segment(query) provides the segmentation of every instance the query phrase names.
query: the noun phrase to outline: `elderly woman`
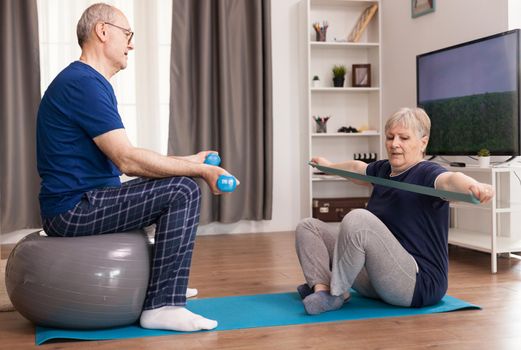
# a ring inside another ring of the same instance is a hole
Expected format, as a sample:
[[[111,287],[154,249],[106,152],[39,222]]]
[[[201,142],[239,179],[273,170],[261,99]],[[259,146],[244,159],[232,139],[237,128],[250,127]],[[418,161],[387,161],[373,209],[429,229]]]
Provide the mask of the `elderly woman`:
[[[345,216],[338,230],[316,219],[304,219],[296,228],[296,249],[307,283],[298,287],[307,313],[316,314],[340,308],[350,297],[350,287],[365,297],[380,299],[389,304],[406,307],[421,307],[437,303],[446,293],[448,281],[448,237],[449,205],[445,199],[381,186],[375,184],[366,209],[355,209]],[[436,163],[423,160],[430,135],[430,120],[425,111],[419,108],[402,108],[389,118],[385,126],[386,146],[388,158],[368,164],[358,161],[351,161],[335,164],[319,156],[311,160],[317,164],[402,182],[462,193],[471,193],[482,202],[490,201],[494,194],[492,187],[488,184],[481,183],[459,172],[450,172]],[[368,186],[374,185],[359,182]]]

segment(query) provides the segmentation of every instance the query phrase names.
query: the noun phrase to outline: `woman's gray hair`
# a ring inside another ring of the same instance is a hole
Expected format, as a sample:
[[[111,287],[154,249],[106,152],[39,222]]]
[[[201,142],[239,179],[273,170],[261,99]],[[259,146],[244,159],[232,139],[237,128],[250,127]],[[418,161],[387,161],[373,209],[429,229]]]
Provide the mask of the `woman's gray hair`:
[[[77,25],[77,33],[78,43],[81,48],[83,48],[83,44],[87,41],[92,32],[95,25],[99,22],[111,22],[114,18],[116,13],[114,7],[110,5],[103,3],[98,3],[92,5],[85,10],[82,15]]]
[[[430,135],[431,122],[426,112],[421,108],[401,108],[392,115],[387,121],[385,125],[385,132],[394,127],[398,125],[408,128],[415,131],[418,137],[421,138],[425,136],[429,137]]]

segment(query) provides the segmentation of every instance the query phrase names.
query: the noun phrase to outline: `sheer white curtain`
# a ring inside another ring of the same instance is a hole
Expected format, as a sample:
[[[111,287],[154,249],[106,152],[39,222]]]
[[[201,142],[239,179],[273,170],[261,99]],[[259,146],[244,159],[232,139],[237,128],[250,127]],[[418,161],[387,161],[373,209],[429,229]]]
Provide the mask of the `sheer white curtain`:
[[[168,132],[169,106],[169,79],[171,23],[172,4],[170,0],[109,0],[105,3],[113,5],[122,11],[127,17],[135,34],[134,39],[135,50],[129,56],[128,67],[111,78],[119,104],[119,111],[130,139],[135,146],[148,148],[166,155]],[[37,0],[38,6],[41,73],[41,90],[43,94],[54,77],[71,62],[78,59],[81,51],[77,43],[76,32],[76,25],[83,11],[89,6],[100,1],[86,0]]]

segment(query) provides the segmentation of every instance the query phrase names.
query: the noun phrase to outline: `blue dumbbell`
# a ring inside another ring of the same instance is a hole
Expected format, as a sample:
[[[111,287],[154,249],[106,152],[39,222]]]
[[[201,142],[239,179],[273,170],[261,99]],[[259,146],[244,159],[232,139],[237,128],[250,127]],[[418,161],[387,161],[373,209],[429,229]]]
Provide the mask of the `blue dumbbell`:
[[[211,153],[206,156],[204,163],[207,164],[215,166],[219,166],[221,162],[221,159],[217,153]]]
[[[232,192],[236,189],[237,185],[237,181],[235,177],[230,175],[226,175],[222,174],[224,175],[220,175],[217,181],[217,185],[218,189],[222,192]]]

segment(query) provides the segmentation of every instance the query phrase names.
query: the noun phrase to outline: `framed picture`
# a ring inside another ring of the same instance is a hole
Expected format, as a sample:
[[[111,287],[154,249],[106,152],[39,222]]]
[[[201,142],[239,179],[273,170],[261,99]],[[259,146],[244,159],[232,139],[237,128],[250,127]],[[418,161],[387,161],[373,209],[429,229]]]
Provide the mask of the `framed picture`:
[[[435,0],[411,0],[411,12],[412,18],[418,17],[435,11]]]
[[[352,86],[355,87],[370,87],[371,85],[371,65],[369,64],[353,64],[352,67]]]

